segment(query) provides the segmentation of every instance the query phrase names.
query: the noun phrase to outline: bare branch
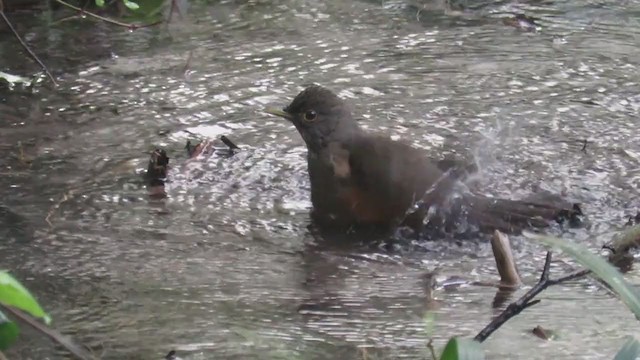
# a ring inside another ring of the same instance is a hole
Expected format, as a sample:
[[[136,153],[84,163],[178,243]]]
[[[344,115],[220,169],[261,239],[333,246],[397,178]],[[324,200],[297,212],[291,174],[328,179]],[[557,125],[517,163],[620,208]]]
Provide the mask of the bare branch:
[[[517,315],[525,309],[530,307],[540,302],[540,300],[533,300],[537,295],[548,287],[572,280],[588,275],[591,271],[585,270],[578,271],[559,278],[554,280],[549,280],[549,273],[552,256],[552,252],[547,252],[542,274],[538,283],[534,286],[518,300],[512,303],[500,314],[495,318],[483,329],[478,333],[474,339],[479,342],[483,342],[494,332],[510,319]]]
[[[90,359],[96,359],[90,353],[72,342],[70,339],[56,331],[42,324],[28,315],[17,309],[7,305],[0,303],[0,309],[9,313],[22,322],[30,326],[39,332],[45,335],[66,349],[77,358],[81,360]]]
[[[3,10],[3,5],[2,0],[0,0],[0,16],[4,21],[12,32],[14,36],[19,42],[24,49],[25,49],[32,59],[38,63],[55,86],[59,86],[58,85],[54,78],[45,65],[23,40],[17,32],[12,24],[6,16]]]

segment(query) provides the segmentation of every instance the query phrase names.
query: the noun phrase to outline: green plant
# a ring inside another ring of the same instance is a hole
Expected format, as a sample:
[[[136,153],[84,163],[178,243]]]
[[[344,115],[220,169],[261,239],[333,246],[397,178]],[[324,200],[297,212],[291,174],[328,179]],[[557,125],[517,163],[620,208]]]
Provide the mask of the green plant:
[[[619,271],[602,257],[592,253],[589,249],[582,245],[570,241],[548,236],[534,236],[532,237],[550,246],[556,248],[566,253],[572,257],[579,263],[588,269],[595,275],[612,288],[615,292],[636,316],[640,320],[640,295],[636,289],[627,282]]]
[[[611,288],[635,315],[637,319],[640,319],[640,293],[631,285],[626,281],[618,269],[613,266],[603,258],[593,253],[585,246],[570,241],[548,236],[538,236],[529,236],[544,243],[549,246],[556,248],[568,254],[579,263],[588,269],[601,280],[611,287]],[[635,360],[640,354],[640,343],[634,338],[629,338],[616,355],[614,360]]]
[[[37,301],[24,286],[6,271],[0,271],[0,304],[5,307],[10,306],[26,312],[34,317],[42,319],[47,325],[51,322],[50,318],[41,307]],[[0,310],[0,351],[8,348],[17,338],[19,334],[19,327],[13,322]]]
[[[614,360],[636,360],[640,354],[640,343],[634,337],[630,337],[618,352],[614,358]]]
[[[140,6],[135,2],[128,0],[122,0],[123,4],[128,8],[132,10],[136,10],[139,9]],[[95,4],[99,7],[104,7],[105,3],[105,1],[103,0],[95,0]]]
[[[485,358],[481,345],[477,341],[461,338],[454,337],[449,340],[441,355],[440,360],[484,360]]]

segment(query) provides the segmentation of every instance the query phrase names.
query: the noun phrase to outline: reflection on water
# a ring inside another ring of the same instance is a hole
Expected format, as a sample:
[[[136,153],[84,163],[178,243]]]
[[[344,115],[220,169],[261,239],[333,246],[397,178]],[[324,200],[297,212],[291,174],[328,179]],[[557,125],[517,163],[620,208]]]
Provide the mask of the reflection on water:
[[[454,153],[482,164],[482,185],[493,194],[520,198],[537,188],[563,194],[583,204],[592,224],[586,229],[565,230],[561,235],[598,247],[604,240],[590,237],[612,231],[637,209],[640,180],[640,148],[635,138],[635,115],[640,107],[637,48],[639,3],[634,1],[487,1],[461,8],[444,9],[434,2],[375,1],[330,1],[310,3],[290,0],[267,4],[260,2],[222,2],[193,8],[186,18],[165,28],[143,29],[132,34],[112,28],[101,38],[77,30],[102,25],[69,22],[48,30],[53,34],[71,34],[76,41],[51,44],[58,38],[35,36],[33,45],[50,46],[47,58],[61,82],[60,90],[2,92],[0,131],[2,202],[2,267],[12,269],[40,298],[53,315],[56,326],[109,359],[158,359],[174,348],[183,359],[237,358],[424,358],[429,336],[440,347],[450,335],[473,336],[492,318],[495,289],[468,286],[436,291],[434,301],[426,300],[422,275],[437,268],[441,277],[456,276],[488,281],[496,277],[490,247],[481,240],[466,243],[436,242],[410,245],[393,253],[352,244],[319,244],[308,231],[309,190],[303,144],[293,126],[260,113],[263,106],[284,106],[306,84],[316,82],[329,87],[351,102],[364,127],[407,140],[430,152]],[[504,326],[485,343],[491,358],[609,358],[633,330],[628,310],[589,281],[546,290],[540,303]],[[165,200],[148,199],[140,175],[154,146],[167,148],[174,169]],[[225,134],[242,147],[238,154],[186,163],[184,143],[195,136],[215,138]],[[515,237],[514,249],[527,283],[535,283],[543,261],[544,249]],[[519,10],[540,19],[540,32],[528,33],[503,25],[502,17]],[[42,358],[54,351],[47,341],[25,340],[13,355]],[[528,333],[537,325],[560,332],[559,341],[543,342]],[[18,54],[5,59],[15,69],[29,68]],[[51,228],[43,219],[65,194],[69,197],[54,210]],[[428,311],[436,319],[430,332],[424,319]],[[570,261],[563,258],[554,268],[568,270]],[[15,46],[8,37],[0,45],[7,50]]]

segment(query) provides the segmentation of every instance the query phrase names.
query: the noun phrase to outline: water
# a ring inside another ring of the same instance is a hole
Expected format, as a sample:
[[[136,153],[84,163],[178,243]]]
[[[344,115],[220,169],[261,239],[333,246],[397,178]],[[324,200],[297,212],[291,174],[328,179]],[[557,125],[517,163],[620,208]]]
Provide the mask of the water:
[[[105,359],[160,359],[172,348],[184,359],[241,358],[428,358],[427,340],[441,347],[450,336],[475,336],[500,309],[493,309],[494,288],[468,286],[435,292],[436,301],[427,301],[421,276],[437,267],[441,277],[457,276],[486,281],[497,279],[490,248],[483,240],[466,243],[434,242],[412,246],[392,254],[353,245],[333,246],[318,244],[308,232],[309,191],[303,142],[291,125],[260,112],[264,106],[285,106],[306,83],[327,85],[351,103],[366,128],[400,137],[430,152],[454,153],[480,162],[483,168],[482,185],[491,194],[518,198],[540,188],[582,203],[591,223],[586,228],[555,233],[597,248],[639,208],[640,150],[635,134],[639,98],[638,1],[479,2],[447,12],[438,3],[394,1],[282,1],[272,2],[224,2],[193,6],[169,26],[128,31],[85,20],[29,27],[30,19],[16,15],[16,21],[57,77],[61,88],[38,85],[36,92],[2,90],[0,131],[2,202],[11,212],[3,212],[2,267],[10,269],[34,292],[54,318],[55,327],[90,347]],[[543,301],[509,322],[485,343],[490,358],[529,359],[565,358],[608,359],[638,327],[628,309],[590,281],[547,289],[540,297]],[[154,146],[166,147],[174,167],[166,201],[148,199],[140,175]],[[194,133],[213,138],[226,135],[243,148],[236,156],[185,164],[184,143]],[[520,237],[513,238],[518,264],[527,284],[535,284],[543,263],[544,249]],[[60,358],[62,353],[45,340],[29,337],[7,354],[12,358]],[[540,32],[527,33],[502,25],[501,17],[518,9],[540,19]],[[19,55],[3,56],[3,70],[26,73],[37,68]],[[559,340],[545,343],[528,333],[537,325],[560,332]],[[3,54],[15,54],[18,46],[6,35],[0,43]],[[571,269],[571,260],[556,256],[554,275]],[[637,284],[639,275],[633,270],[627,277]],[[587,152],[581,152],[583,139],[588,139]]]

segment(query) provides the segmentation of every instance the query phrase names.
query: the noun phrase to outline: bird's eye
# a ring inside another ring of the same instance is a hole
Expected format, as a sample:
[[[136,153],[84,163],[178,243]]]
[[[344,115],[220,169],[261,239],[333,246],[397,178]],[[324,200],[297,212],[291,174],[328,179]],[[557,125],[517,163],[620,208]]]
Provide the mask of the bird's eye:
[[[316,111],[312,110],[308,110],[310,111],[305,112],[304,117],[305,120],[309,122],[316,120],[317,116],[317,115]]]

